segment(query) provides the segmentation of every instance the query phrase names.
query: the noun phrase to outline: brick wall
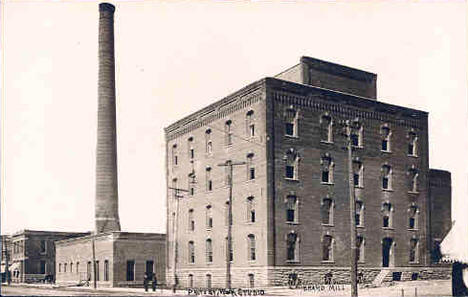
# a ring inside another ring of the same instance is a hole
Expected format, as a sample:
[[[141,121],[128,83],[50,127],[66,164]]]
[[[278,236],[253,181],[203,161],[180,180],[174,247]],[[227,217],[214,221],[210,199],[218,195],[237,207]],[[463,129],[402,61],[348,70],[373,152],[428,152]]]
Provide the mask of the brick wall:
[[[274,210],[276,237],[276,265],[311,265],[342,266],[348,264],[349,254],[349,204],[347,162],[347,153],[343,148],[345,140],[337,123],[341,120],[361,115],[363,128],[363,147],[355,150],[354,155],[359,157],[364,167],[364,187],[356,190],[356,197],[364,202],[364,228],[358,228],[358,234],[364,235],[366,248],[364,266],[380,266],[382,262],[381,249],[381,240],[385,237],[391,237],[395,241],[393,266],[422,265],[427,264],[427,246],[426,241],[427,227],[426,218],[428,157],[427,148],[427,117],[422,113],[420,121],[411,125],[404,121],[407,117],[388,112],[386,119],[366,118],[366,115],[376,115],[385,112],[385,106],[359,106],[359,98],[346,104],[318,93],[314,93],[314,89],[303,87],[307,95],[300,98],[296,92],[286,92],[287,85],[272,80],[272,88],[267,99],[272,104],[267,104],[271,109],[273,120],[269,131],[274,134],[274,173],[275,205]],[[300,154],[298,180],[286,180],[285,175],[285,153],[292,148]],[[328,152],[335,162],[334,173],[334,184],[330,185],[321,184],[321,171],[320,158]],[[293,230],[299,237],[299,263],[287,263],[286,258],[286,235]],[[285,110],[293,106],[298,112],[298,137],[285,137],[284,122]],[[286,205],[284,201],[288,193],[295,193],[299,201],[299,219],[297,224],[286,223]],[[335,201],[333,226],[322,226],[320,211],[321,200],[328,195]],[[334,143],[321,143],[320,126],[320,116],[328,112],[335,123],[333,130]],[[328,263],[322,262],[321,238],[328,232],[334,239],[334,261]],[[381,184],[381,168],[386,162],[393,167],[393,185],[391,191],[383,191]],[[407,152],[408,133],[412,128],[419,134],[419,146],[418,157],[408,157]],[[391,153],[381,152],[381,138],[380,129],[383,124],[388,124],[392,131],[391,144],[392,148]],[[394,208],[392,228],[382,228],[382,204],[385,200],[391,202]],[[419,227],[413,230],[408,229],[408,210],[411,203],[416,203],[420,210]],[[409,193],[409,182],[408,169],[413,166],[419,170],[419,193]],[[419,262],[413,264],[409,264],[409,242],[413,235],[419,239]],[[274,92],[280,93],[282,97],[272,96]],[[275,89],[276,85],[281,86],[281,90]]]

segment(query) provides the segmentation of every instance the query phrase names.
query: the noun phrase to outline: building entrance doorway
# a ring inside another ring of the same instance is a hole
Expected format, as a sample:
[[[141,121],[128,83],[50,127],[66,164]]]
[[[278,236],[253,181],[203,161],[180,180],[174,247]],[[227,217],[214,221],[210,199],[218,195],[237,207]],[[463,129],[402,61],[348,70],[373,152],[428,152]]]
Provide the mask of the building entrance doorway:
[[[384,238],[382,241],[382,267],[388,267],[393,263],[391,263],[393,240],[392,238]]]

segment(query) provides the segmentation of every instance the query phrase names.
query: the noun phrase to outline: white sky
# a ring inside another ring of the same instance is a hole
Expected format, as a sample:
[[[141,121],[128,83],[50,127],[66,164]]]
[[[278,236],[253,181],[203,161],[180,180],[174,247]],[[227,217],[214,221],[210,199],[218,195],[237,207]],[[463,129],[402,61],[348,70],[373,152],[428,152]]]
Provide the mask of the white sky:
[[[453,199],[453,218],[468,227],[468,127],[466,47],[466,4],[462,1],[373,1],[333,2],[193,1],[120,1],[116,3],[115,23],[116,45],[120,218],[123,230],[134,231],[165,232],[165,184],[163,127],[265,76],[272,76],[297,63],[301,55],[305,55],[373,72],[378,74],[378,101],[429,111],[430,131],[430,167],[452,171]],[[85,231],[94,229],[95,155],[97,107],[98,39],[98,1],[11,1],[2,0],[2,179],[1,232],[8,233],[23,229]]]

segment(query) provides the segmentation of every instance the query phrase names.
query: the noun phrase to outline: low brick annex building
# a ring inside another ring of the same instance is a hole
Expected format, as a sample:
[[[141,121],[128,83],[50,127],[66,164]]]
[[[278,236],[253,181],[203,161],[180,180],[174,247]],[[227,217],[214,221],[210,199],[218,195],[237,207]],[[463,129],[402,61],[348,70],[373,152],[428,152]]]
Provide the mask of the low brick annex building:
[[[90,233],[66,232],[47,231],[25,230],[21,230],[11,235],[10,239],[7,244],[11,245],[6,247],[9,253],[8,258],[11,281],[15,283],[42,281],[46,280],[51,281],[55,280],[56,274],[55,266],[56,254],[55,241],[88,235]]]
[[[263,78],[165,128],[167,159],[167,179],[169,187],[189,190],[183,197],[169,188],[167,195],[167,283],[173,283],[175,274],[183,287],[226,287],[227,259],[231,261],[232,287],[257,287],[286,284],[289,278],[298,278],[311,283],[323,283],[327,274],[336,282],[349,282],[350,229],[348,173],[346,139],[342,134],[342,121],[357,119],[357,126],[352,132],[353,155],[352,166],[356,200],[355,223],[357,227],[358,267],[365,282],[395,277],[404,279],[444,277],[448,269],[432,265],[433,229],[439,241],[446,225],[450,226],[450,186],[441,189],[435,184],[430,194],[428,112],[378,102],[376,96],[376,74],[307,57],[302,57],[300,63],[274,77]],[[245,164],[233,167],[233,186],[232,251],[227,250],[229,177],[226,167],[218,165],[229,160]],[[178,211],[175,202],[180,201]]]
[[[145,273],[151,274],[155,273],[159,283],[164,283],[165,277],[165,235],[152,233],[107,232],[94,235],[60,241],[56,242],[57,255],[56,260],[57,283],[72,285],[89,281],[91,287],[95,277],[97,287],[111,287],[142,286]]]

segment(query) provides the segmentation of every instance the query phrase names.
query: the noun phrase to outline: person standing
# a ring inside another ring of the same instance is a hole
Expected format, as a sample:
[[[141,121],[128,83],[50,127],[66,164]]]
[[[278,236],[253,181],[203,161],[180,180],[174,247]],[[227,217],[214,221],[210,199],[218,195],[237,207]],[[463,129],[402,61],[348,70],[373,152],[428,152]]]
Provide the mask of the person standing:
[[[148,290],[149,280],[148,273],[145,272],[144,277],[143,285],[144,285],[145,292],[149,291]]]
[[[156,275],[157,274],[153,273],[152,284],[152,290],[155,291],[157,287],[157,280]]]

